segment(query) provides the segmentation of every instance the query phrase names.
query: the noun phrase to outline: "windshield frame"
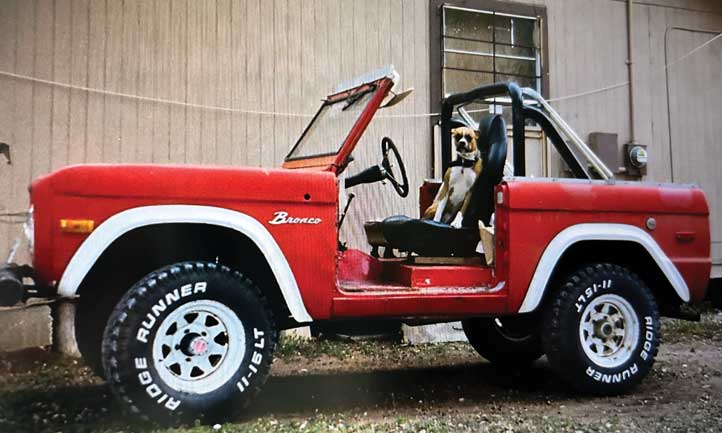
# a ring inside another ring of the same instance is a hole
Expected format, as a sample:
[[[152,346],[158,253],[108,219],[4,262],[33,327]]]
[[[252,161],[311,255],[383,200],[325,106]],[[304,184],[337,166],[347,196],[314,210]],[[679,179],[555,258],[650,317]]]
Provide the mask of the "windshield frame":
[[[302,168],[332,171],[338,174],[343,171],[353,150],[373,118],[375,114],[393,86],[395,81],[387,76],[328,96],[324,101],[297,141],[285,157],[282,167],[291,169],[296,168]],[[374,93],[361,111],[353,125],[346,135],[337,151],[320,154],[294,157],[291,156],[296,150],[326,107],[331,104],[338,103],[356,95],[365,96],[369,91]]]
[[[303,143],[304,140],[313,127],[317,126],[318,119],[324,111],[333,105],[343,103],[350,98],[359,98],[347,107],[342,108],[342,111],[355,104],[367,94],[378,90],[374,83],[370,83],[353,89],[330,96],[323,100],[321,105],[313,117],[311,121],[307,124],[302,133],[294,145],[288,153],[284,161],[293,161],[314,158],[318,158],[330,156],[338,154],[345,143],[347,135],[338,147],[337,150],[324,153],[296,156],[292,156]],[[360,118],[363,110],[358,115]],[[367,105],[372,101],[368,100]]]

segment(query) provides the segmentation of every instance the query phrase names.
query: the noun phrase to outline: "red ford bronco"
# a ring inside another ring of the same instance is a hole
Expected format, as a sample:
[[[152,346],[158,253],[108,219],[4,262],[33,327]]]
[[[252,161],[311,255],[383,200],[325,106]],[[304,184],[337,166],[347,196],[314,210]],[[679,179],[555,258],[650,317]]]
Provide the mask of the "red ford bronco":
[[[68,167],[34,181],[31,188],[32,209],[27,226],[33,252],[33,266],[7,265],[0,272],[0,293],[5,304],[38,295],[76,298],[76,335],[79,348],[89,364],[106,378],[117,398],[132,412],[153,420],[227,416],[245,407],[259,391],[269,373],[280,330],[350,319],[396,319],[413,325],[461,320],[469,342],[489,361],[522,367],[545,354],[553,371],[575,389],[586,393],[615,394],[631,389],[649,373],[658,350],[661,316],[691,318],[680,306],[704,298],[711,270],[708,207],[702,190],[692,186],[616,181],[610,171],[539,94],[511,83],[487,85],[443,99],[441,107],[441,142],[444,162],[451,160],[452,128],[463,125],[479,131],[478,146],[483,156],[483,171],[475,180],[462,224],[452,225],[404,215],[365,224],[370,252],[347,248],[339,242],[339,229],[348,206],[347,187],[387,180],[402,198],[410,191],[401,154],[391,138],[383,138],[381,163],[347,177],[354,149],[380,107],[397,103],[404,95],[391,92],[399,77],[391,66],[338,87],[323,103],[279,169],[143,165],[85,165]],[[543,130],[574,179],[529,178],[525,177],[525,127],[534,124]],[[506,105],[505,115],[489,114],[476,123],[468,106],[494,100]],[[426,182],[420,189],[420,213],[431,203],[440,182]],[[486,259],[479,253],[480,222],[494,230]],[[513,164],[507,163],[507,119],[511,124]],[[36,284],[23,286],[24,277],[33,277]]]

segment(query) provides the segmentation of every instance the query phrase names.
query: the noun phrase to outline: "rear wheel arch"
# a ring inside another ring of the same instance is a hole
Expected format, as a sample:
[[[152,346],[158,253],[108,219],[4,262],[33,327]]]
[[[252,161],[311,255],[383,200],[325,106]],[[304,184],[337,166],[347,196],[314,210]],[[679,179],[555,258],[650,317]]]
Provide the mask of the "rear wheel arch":
[[[554,284],[562,279],[581,264],[600,262],[611,263],[625,267],[636,274],[647,285],[654,296],[663,314],[667,312],[671,312],[680,305],[683,301],[663,272],[647,250],[641,245],[633,241],[582,241],[573,245],[565,251],[553,273],[546,291],[547,296],[550,289]]]
[[[626,267],[638,275],[651,290],[659,306],[662,315],[673,315],[681,303],[689,302],[689,290],[685,282],[674,265],[649,234],[635,226],[619,224],[580,224],[566,229],[554,238],[542,255],[519,311],[525,313],[536,311],[546,302],[554,288],[573,270],[584,264],[598,262],[606,262]]]

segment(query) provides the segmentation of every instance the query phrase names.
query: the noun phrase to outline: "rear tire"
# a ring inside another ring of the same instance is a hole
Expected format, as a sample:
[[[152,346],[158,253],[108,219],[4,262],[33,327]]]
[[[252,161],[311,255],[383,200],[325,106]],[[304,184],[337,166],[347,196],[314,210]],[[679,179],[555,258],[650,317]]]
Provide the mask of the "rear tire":
[[[272,313],[258,288],[239,273],[213,263],[185,262],[165,267],[148,275],[135,284],[119,302],[108,322],[103,339],[103,364],[107,380],[116,396],[131,414],[139,414],[143,419],[164,422],[187,422],[197,419],[207,422],[228,419],[247,406],[259,391],[269,373],[277,340],[277,334]]]
[[[515,317],[506,317],[504,318],[479,318],[469,319],[462,322],[463,329],[469,342],[480,355],[491,362],[503,366],[511,366],[518,367],[530,364],[542,356],[543,352],[539,336],[535,326],[535,321],[529,318]]]
[[[546,306],[542,320],[546,328],[542,334],[543,345],[551,366],[558,376],[579,391],[603,395],[615,395],[629,390],[639,384],[652,368],[658,348],[660,332],[660,322],[658,308],[650,291],[639,277],[628,269],[610,263],[600,263],[580,268],[565,279],[561,287]]]
[[[722,279],[718,278],[710,280],[707,293],[708,298],[714,307],[722,311]]]

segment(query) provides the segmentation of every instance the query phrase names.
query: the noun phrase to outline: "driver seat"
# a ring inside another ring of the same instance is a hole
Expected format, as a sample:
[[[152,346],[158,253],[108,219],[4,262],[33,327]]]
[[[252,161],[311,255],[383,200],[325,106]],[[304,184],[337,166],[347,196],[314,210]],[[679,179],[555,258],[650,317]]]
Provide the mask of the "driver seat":
[[[489,225],[491,216],[494,211],[494,187],[502,180],[507,151],[507,137],[505,121],[501,115],[489,115],[480,122],[479,147],[482,151],[487,150],[482,171],[473,185],[469,205],[463,218],[462,227],[456,228],[448,224],[426,219],[413,219],[406,216],[391,216],[379,223],[380,229],[387,243],[386,247],[405,252],[413,252],[419,255],[440,257],[447,256],[468,257],[476,254],[475,250],[480,238],[478,226],[478,221],[482,221],[485,225]]]

